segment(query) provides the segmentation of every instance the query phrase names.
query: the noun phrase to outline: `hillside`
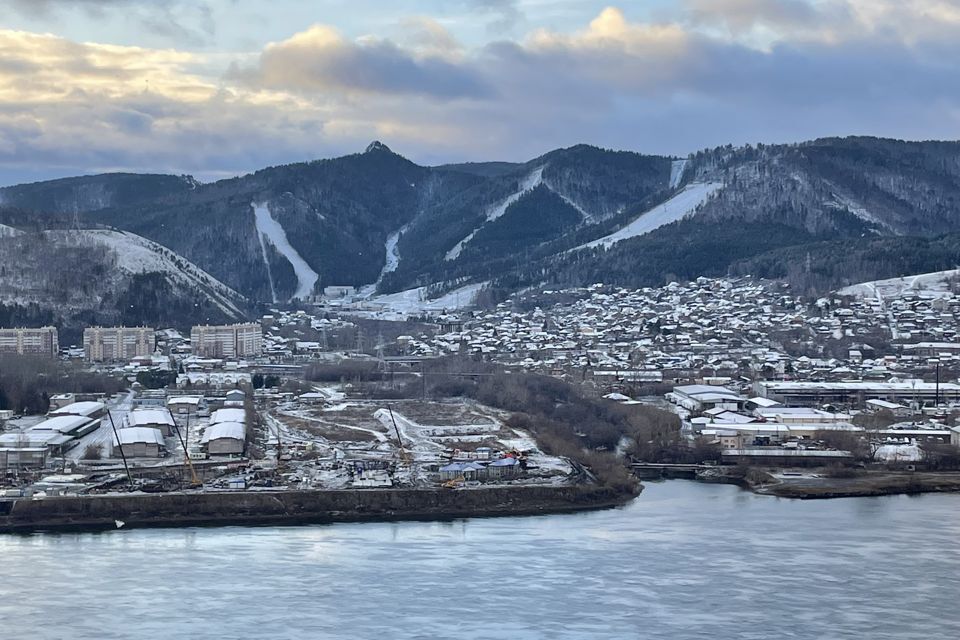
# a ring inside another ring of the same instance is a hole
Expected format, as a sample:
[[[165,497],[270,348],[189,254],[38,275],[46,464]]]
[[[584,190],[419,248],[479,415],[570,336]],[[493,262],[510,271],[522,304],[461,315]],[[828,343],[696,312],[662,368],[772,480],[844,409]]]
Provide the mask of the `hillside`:
[[[31,229],[84,226],[121,229],[155,241],[250,300],[272,302],[307,296],[329,285],[356,285],[371,293],[388,294],[428,287],[435,292],[490,280],[496,290],[544,284],[580,285],[598,281],[629,285],[658,285],[669,279],[758,270],[757,275],[788,277],[815,289],[898,275],[910,265],[925,271],[954,267],[949,249],[932,239],[960,231],[960,142],[907,142],[860,137],[823,139],[799,144],[716,148],[680,159],[601,149],[585,145],[556,150],[524,163],[489,162],[426,167],[415,164],[376,141],[361,154],[268,168],[245,176],[201,185],[187,177],[116,174],[66,179],[0,189],[0,223]],[[848,252],[841,263],[854,271],[829,268],[834,250]],[[904,254],[892,262],[868,257],[882,245],[886,254]],[[927,243],[930,255],[907,257]]]
[[[104,230],[57,230],[26,232],[10,227],[0,228],[0,326],[51,323],[61,327],[66,341],[76,341],[83,326],[94,324],[152,324],[187,327],[193,322],[222,322],[240,320],[249,312],[249,304],[243,297],[196,266],[158,244],[127,232]]]

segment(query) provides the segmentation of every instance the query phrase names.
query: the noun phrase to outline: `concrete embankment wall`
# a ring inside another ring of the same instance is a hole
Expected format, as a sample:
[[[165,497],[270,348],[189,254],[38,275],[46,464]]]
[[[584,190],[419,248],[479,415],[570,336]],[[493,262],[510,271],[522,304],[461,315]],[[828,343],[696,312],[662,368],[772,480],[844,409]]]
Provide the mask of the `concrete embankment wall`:
[[[116,520],[122,520],[126,526],[173,526],[324,522],[399,519],[438,519],[474,516],[519,515],[550,513],[617,506],[629,501],[633,496],[602,487],[569,486],[565,487],[507,487],[460,490],[393,490],[226,492],[107,495],[21,499],[0,502],[0,533],[21,531],[114,528]]]

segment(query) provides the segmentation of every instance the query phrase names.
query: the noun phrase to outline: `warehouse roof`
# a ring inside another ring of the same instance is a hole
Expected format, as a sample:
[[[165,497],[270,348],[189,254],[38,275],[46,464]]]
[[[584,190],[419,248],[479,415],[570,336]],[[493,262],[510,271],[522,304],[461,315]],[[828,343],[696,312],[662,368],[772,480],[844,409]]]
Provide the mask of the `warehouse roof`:
[[[170,426],[174,426],[174,422],[168,411],[161,409],[139,408],[132,411],[128,414],[128,424],[130,428],[134,427],[160,424]]]
[[[214,411],[211,415],[210,424],[224,423],[231,422],[244,423],[246,416],[245,410],[240,408],[224,408]]]
[[[84,402],[75,402],[64,406],[54,411],[49,412],[49,416],[62,416],[66,415],[87,416],[94,414],[105,409],[105,404],[101,402],[86,401]]]
[[[143,443],[164,446],[165,442],[162,434],[159,429],[148,427],[131,427],[118,430],[114,440],[114,444],[126,445]]]
[[[244,424],[237,422],[220,422],[222,423],[212,424],[205,429],[201,438],[201,444],[205,444],[213,440],[222,439],[226,439],[245,440],[246,432]]]
[[[197,396],[176,396],[168,399],[166,404],[171,405],[185,404],[192,405],[200,405],[201,398]]]
[[[32,427],[30,431],[34,432],[45,431],[52,431],[65,434],[70,433],[92,422],[91,418],[85,416],[71,415],[62,415],[49,418]]]

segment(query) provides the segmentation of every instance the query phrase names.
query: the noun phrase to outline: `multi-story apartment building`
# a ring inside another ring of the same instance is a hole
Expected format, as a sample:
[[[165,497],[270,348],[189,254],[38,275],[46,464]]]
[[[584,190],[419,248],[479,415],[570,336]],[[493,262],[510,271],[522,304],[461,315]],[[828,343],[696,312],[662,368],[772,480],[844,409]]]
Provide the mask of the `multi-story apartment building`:
[[[0,354],[37,355],[56,358],[59,350],[58,331],[56,327],[49,326],[38,328],[0,328]]]
[[[262,354],[262,327],[257,323],[247,323],[230,325],[200,325],[192,327],[191,336],[192,350],[195,355],[207,357],[224,358],[255,357]]]
[[[83,335],[84,353],[86,360],[96,362],[129,360],[138,357],[150,356],[155,348],[155,332],[153,328],[147,327],[90,327],[85,329]]]

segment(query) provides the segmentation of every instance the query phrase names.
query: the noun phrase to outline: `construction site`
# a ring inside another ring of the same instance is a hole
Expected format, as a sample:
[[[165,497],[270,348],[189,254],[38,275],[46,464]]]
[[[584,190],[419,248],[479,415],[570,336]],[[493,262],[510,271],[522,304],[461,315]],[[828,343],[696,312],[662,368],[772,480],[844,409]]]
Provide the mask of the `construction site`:
[[[262,432],[266,458],[278,460],[280,474],[290,485],[305,488],[365,488],[441,486],[451,488],[509,484],[562,484],[570,481],[576,468],[569,461],[542,453],[530,433],[506,426],[506,413],[463,399],[443,401],[349,399],[336,389],[326,388],[316,394],[327,396],[318,403],[312,393],[309,399],[267,400],[261,413],[266,427]]]

